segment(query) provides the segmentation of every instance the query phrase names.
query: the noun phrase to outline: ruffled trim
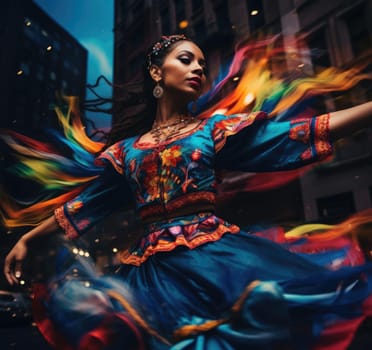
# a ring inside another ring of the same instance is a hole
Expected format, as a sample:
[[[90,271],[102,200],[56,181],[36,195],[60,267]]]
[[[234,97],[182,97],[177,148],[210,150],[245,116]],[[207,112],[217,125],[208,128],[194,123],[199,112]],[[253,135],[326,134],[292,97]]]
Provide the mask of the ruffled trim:
[[[155,245],[149,245],[140,256],[137,251],[132,252],[128,250],[121,252],[120,259],[123,264],[128,264],[136,266],[140,266],[144,262],[151,256],[159,252],[168,252],[173,250],[179,246],[187,246],[190,250],[206,243],[219,240],[224,234],[228,233],[235,234],[241,231],[238,226],[225,223],[221,223],[211,232],[205,233],[201,233],[189,240],[187,239],[186,234],[181,233],[172,241],[160,238],[157,241]],[[162,235],[166,235],[171,228],[173,227],[165,229],[162,233]],[[173,233],[169,232],[170,236]]]
[[[55,209],[54,214],[56,220],[58,224],[62,229],[65,233],[65,236],[70,239],[74,239],[80,236],[79,235],[79,234],[75,227],[72,225],[68,219],[65,214],[64,206],[62,206]]]

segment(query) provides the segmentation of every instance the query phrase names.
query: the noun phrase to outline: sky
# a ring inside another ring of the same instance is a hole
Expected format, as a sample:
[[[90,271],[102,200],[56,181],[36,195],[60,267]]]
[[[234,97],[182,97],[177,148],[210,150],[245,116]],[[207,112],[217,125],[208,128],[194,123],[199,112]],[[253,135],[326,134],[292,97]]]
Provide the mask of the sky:
[[[76,39],[88,50],[87,83],[91,84],[95,83],[96,79],[99,75],[104,75],[112,82],[113,54],[113,38],[114,0],[33,0],[38,5],[51,17]],[[93,119],[98,127],[107,127],[110,123],[110,118],[104,115],[100,115],[94,116],[88,115],[88,117]],[[111,96],[111,90],[107,85],[102,87],[97,91],[106,96]],[[88,93],[87,98],[92,96]]]

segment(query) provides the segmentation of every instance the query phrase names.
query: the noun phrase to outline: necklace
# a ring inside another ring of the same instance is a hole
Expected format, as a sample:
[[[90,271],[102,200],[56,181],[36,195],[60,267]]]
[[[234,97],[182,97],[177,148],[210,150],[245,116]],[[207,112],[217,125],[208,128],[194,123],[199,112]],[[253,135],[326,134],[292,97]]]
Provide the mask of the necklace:
[[[180,134],[181,130],[185,128],[188,125],[194,122],[196,118],[190,116],[180,115],[177,119],[163,124],[159,124],[155,121],[150,132],[150,133],[157,144],[158,143],[163,142],[179,134]]]

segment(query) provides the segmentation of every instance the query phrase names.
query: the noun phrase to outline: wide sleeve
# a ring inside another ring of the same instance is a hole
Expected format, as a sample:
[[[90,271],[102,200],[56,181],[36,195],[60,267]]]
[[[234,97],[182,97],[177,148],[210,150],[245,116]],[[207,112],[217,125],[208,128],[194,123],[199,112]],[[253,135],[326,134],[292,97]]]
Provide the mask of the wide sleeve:
[[[94,225],[106,217],[113,212],[124,207],[133,200],[132,193],[124,175],[122,173],[120,165],[123,164],[122,159],[113,157],[113,148],[109,148],[96,159],[96,164],[103,167],[101,174],[91,181],[81,193],[67,202],[62,206],[57,208],[54,213],[56,219],[59,225],[64,231],[67,237],[72,239],[80,236],[87,231]]]
[[[216,169],[253,172],[266,172],[296,169],[328,157],[333,152],[329,134],[329,114],[306,118],[300,118],[288,121],[275,121],[267,118],[266,114],[262,112],[243,114],[222,118],[215,123],[213,133],[216,152]]]

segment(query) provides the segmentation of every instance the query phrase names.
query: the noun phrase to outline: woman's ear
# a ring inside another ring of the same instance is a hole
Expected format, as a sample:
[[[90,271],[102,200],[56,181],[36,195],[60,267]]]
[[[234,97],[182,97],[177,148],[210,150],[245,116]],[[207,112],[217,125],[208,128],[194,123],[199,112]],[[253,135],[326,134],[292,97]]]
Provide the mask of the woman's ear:
[[[152,79],[156,82],[158,82],[162,79],[161,68],[156,65],[152,65],[150,68],[149,73]]]

